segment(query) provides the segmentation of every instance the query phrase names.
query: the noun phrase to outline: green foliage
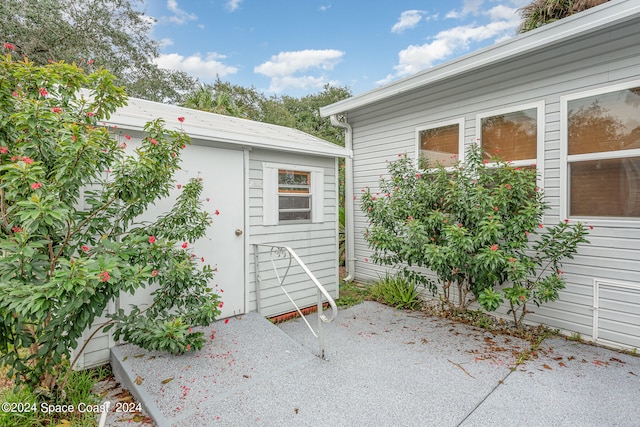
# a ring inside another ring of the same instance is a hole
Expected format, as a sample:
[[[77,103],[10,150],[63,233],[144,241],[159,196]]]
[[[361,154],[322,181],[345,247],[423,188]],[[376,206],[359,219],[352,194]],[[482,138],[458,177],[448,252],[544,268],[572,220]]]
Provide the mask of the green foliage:
[[[388,274],[376,282],[371,289],[371,297],[379,302],[401,309],[405,309],[416,310],[420,308],[422,303],[417,283],[413,280],[402,275],[392,276]]]
[[[116,84],[125,86],[129,95],[161,102],[179,102],[183,93],[195,86],[195,80],[182,72],[160,69],[153,61],[159,54],[159,42],[151,37],[153,20],[140,11],[142,0],[120,0],[116,2],[99,0],[5,0],[0,3],[0,24],[2,40],[15,45],[16,53],[39,65],[45,65],[50,61],[64,61],[70,64],[75,63],[89,70],[107,69],[116,76]]]
[[[607,2],[609,0],[533,0],[531,3],[519,9],[522,21],[518,29],[518,33],[523,33],[554,22],[590,8]]]
[[[8,53],[0,62],[0,251],[0,363],[10,366],[9,376],[15,376],[15,381],[52,390],[58,381],[62,366],[85,331],[120,292],[133,292],[140,287],[155,285],[153,304],[143,309],[134,306],[128,314],[122,310],[112,315],[108,325],[115,328],[115,335],[146,348],[180,353],[201,348],[204,338],[201,333],[191,333],[191,327],[210,324],[218,314],[219,297],[208,288],[214,272],[210,267],[199,268],[188,244],[203,236],[212,218],[203,210],[201,201],[202,181],[195,179],[186,184],[172,210],[153,222],[140,222],[139,217],[159,198],[167,196],[174,185],[172,177],[179,168],[181,150],[190,140],[182,131],[165,131],[161,119],[148,123],[140,146],[131,154],[126,153],[123,138],[100,124],[126,102],[126,96],[111,74],[102,70],[87,75],[74,65],[60,63],[38,66],[26,60],[15,63]],[[90,95],[87,99],[78,92],[81,87],[88,88]]]
[[[0,427],[23,427],[64,425],[64,420],[70,425],[79,427],[84,426],[90,427],[96,425],[96,412],[67,411],[58,413],[42,411],[52,405],[73,405],[76,409],[81,403],[86,408],[101,404],[100,398],[91,391],[96,382],[106,378],[104,367],[87,370],[70,372],[69,380],[62,394],[66,397],[62,399],[56,398],[39,390],[34,391],[30,387],[22,386],[4,392],[0,397],[0,402],[9,404],[9,411],[0,411]],[[64,369],[69,369],[67,364]]]
[[[540,234],[544,226],[540,223],[545,207],[542,192],[536,186],[535,170],[514,167],[497,159],[490,167],[478,147],[471,147],[465,160],[449,170],[437,164],[435,168],[418,169],[406,155],[389,164],[389,177],[381,179],[379,192],[373,193],[367,188],[362,197],[362,208],[371,223],[364,235],[373,251],[372,260],[378,264],[401,268],[405,266],[429,269],[438,277],[445,305],[451,308],[464,309],[476,300],[488,311],[496,310],[503,301],[507,301],[516,324],[521,326],[529,302],[536,305],[557,300],[559,291],[564,285],[560,261],[574,256],[580,243],[587,243],[585,226],[580,223],[570,225],[566,220]],[[419,270],[411,269],[417,281],[429,287],[435,295],[439,288]]]
[[[336,304],[341,307],[350,307],[359,304],[363,301],[370,298],[370,293],[369,289],[361,286],[353,282],[343,282],[340,286],[339,298],[336,300]]]

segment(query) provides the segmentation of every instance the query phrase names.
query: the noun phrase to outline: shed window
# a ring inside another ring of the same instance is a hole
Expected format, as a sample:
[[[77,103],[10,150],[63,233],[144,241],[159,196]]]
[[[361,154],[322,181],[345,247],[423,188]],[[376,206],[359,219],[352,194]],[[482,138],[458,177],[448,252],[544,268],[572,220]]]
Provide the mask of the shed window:
[[[263,191],[262,195],[263,213],[263,225],[271,225],[296,223],[323,222],[324,198],[324,169],[320,168],[291,164],[280,164],[263,162]]]
[[[446,167],[454,166],[461,156],[463,144],[463,139],[462,135],[463,123],[462,119],[457,121],[439,123],[417,129],[418,137],[418,157],[421,161],[426,162],[427,167],[439,165]]]
[[[311,173],[303,171],[291,171],[280,169],[278,172],[278,184],[279,218],[280,221],[311,221],[311,208],[312,204],[311,191]]]
[[[605,92],[568,100],[566,109],[567,119],[567,166],[569,191],[568,212],[570,216],[591,217],[617,217],[640,218],[640,86],[631,88]]]

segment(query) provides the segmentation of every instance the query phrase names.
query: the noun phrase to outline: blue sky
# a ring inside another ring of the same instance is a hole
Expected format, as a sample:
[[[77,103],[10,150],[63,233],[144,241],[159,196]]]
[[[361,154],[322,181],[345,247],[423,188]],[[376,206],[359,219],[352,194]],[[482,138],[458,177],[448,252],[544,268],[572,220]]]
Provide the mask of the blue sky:
[[[296,97],[318,92],[327,83],[349,87],[353,94],[358,94],[513,36],[520,21],[517,10],[531,0],[451,0],[445,1],[377,0],[144,0],[144,12],[155,19],[151,36],[162,43],[161,54],[157,61],[159,67],[182,70],[204,82],[213,82],[218,75],[222,80],[246,87],[252,86],[268,95],[288,95]]]

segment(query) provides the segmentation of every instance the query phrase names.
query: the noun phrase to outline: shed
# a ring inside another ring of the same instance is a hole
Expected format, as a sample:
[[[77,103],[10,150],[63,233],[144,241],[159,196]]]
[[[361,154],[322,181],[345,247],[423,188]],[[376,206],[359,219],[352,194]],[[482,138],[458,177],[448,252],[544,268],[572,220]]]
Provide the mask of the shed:
[[[213,286],[219,288],[223,303],[221,318],[239,315],[258,309],[254,248],[258,245],[289,246],[334,299],[338,297],[338,158],[351,156],[349,150],[295,129],[131,98],[126,106],[118,109],[105,124],[120,139],[129,138],[126,143],[131,147],[142,140],[144,124],[154,119],[164,119],[166,129],[181,129],[191,137],[191,144],[183,151],[181,169],[175,178],[176,184],[185,183],[190,177],[202,177],[204,185],[205,206],[213,215],[214,221],[205,238],[193,244],[194,251],[203,257],[206,263],[217,269]],[[316,301],[316,288],[307,275],[294,266],[288,273],[286,289],[300,307],[312,306]],[[109,349],[116,344],[110,333],[97,333],[78,360],[78,369],[109,362]],[[268,317],[292,311],[296,308],[278,288],[268,286],[260,292],[260,313]],[[135,295],[121,295],[107,310],[126,309],[133,303],[143,306],[150,301],[150,289],[140,289]],[[167,211],[180,190],[176,188],[170,197],[159,202],[146,215],[152,217]],[[261,247],[259,262],[268,264],[269,247]],[[95,328],[85,331],[85,340],[89,336]],[[275,276],[267,271],[265,277]]]
[[[368,223],[359,208],[360,189],[377,187],[380,176],[387,172],[385,162],[404,152],[415,158],[428,151],[464,157],[465,148],[476,141],[488,149],[497,147],[488,135],[487,127],[493,117],[528,129],[529,138],[500,147],[503,159],[522,165],[536,165],[550,210],[545,213],[544,222],[551,225],[565,219],[585,222],[595,227],[589,237],[591,244],[582,246],[576,258],[565,263],[567,286],[556,303],[537,308],[529,320],[605,344],[626,348],[640,348],[640,3],[636,0],[615,0],[378,88],[322,108],[321,115],[332,117],[332,122],[347,129],[346,147],[353,150],[353,158],[346,161],[347,239],[348,277],[363,281],[374,280],[386,271],[381,267],[366,262],[371,253],[362,235]],[[429,139],[430,130],[452,130],[452,139],[443,145]]]

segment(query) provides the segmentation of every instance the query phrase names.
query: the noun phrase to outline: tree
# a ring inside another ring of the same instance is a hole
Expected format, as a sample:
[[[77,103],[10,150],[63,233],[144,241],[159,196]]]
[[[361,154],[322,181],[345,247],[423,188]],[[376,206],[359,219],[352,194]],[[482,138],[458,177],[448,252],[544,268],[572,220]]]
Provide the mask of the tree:
[[[519,9],[522,21],[518,29],[518,33],[523,33],[537,28],[544,25],[596,6],[606,2],[609,0],[533,0],[530,4]]]
[[[39,66],[27,60],[15,62],[8,53],[0,62],[0,256],[0,362],[10,366],[9,375],[21,382],[49,391],[56,389],[62,369],[83,333],[104,310],[108,303],[122,292],[132,292],[143,286],[156,285],[152,304],[145,308],[135,307],[128,313],[122,310],[112,315],[106,327],[115,327],[115,336],[149,349],[180,353],[201,348],[204,341],[203,333],[191,328],[210,324],[219,313],[219,297],[208,287],[214,272],[209,266],[199,267],[189,244],[204,235],[212,219],[201,203],[202,181],[194,179],[184,186],[172,210],[151,222],[140,222],[138,217],[159,198],[166,197],[174,186],[172,175],[179,169],[181,151],[190,140],[184,132],[165,130],[161,119],[148,123],[145,128],[146,135],[132,154],[125,150],[130,137],[100,124],[126,102],[126,96],[111,74],[104,70],[86,74],[75,65],[56,63]],[[90,98],[85,98],[78,91],[81,87],[90,90]]]
[[[142,4],[142,0],[5,0],[0,5],[0,37],[15,46],[17,54],[25,56],[38,65],[43,65],[51,61],[63,61],[77,64],[91,71],[101,67],[110,70],[117,78],[116,83],[125,86],[129,95],[155,101],[178,102],[182,94],[195,85],[195,80],[184,73],[159,69],[152,61],[158,57],[158,42],[149,37],[153,20],[136,9],[131,1]]]
[[[242,109],[237,106],[231,96],[226,92],[221,92],[216,94],[213,86],[208,84],[202,84],[196,89],[185,96],[181,105],[184,107],[220,114],[238,117],[243,117]]]
[[[389,177],[381,179],[379,192],[373,193],[367,188],[362,197],[362,210],[367,215],[369,225],[365,237],[373,252],[372,261],[399,269],[410,279],[430,287],[435,296],[438,290],[437,284],[420,271],[408,267],[428,269],[437,276],[445,307],[451,309],[466,309],[475,300],[488,311],[495,311],[505,300],[516,325],[520,327],[526,314],[531,313],[530,306],[557,300],[564,283],[561,267],[564,259],[573,257],[580,243],[586,243],[587,228],[581,223],[571,224],[566,220],[543,232],[542,215],[546,207],[540,189],[536,187],[535,170],[515,168],[494,158],[496,166],[488,166],[479,147],[474,147],[466,155],[464,163],[459,162],[449,170],[440,165],[432,170],[428,164],[421,170],[406,155],[389,164]]]

